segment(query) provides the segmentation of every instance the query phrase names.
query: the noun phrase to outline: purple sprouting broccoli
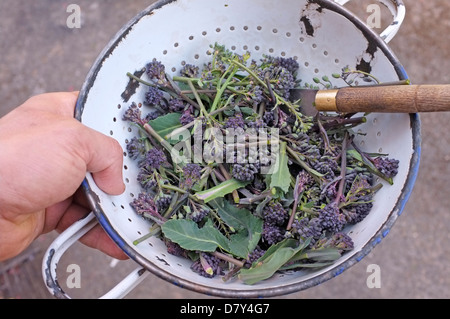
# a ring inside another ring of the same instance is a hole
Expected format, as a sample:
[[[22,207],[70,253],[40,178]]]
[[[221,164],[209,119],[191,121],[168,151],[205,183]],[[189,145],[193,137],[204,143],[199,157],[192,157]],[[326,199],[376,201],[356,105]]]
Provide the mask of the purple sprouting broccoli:
[[[127,151],[130,158],[136,160],[134,159],[142,158],[145,156],[146,152],[145,143],[143,139],[135,137],[133,137],[126,146]]]
[[[180,71],[180,75],[184,77],[193,78],[194,78],[198,77],[199,73],[199,67],[191,64],[185,64]]]
[[[210,210],[205,207],[201,207],[199,208],[195,208],[189,216],[194,222],[199,223],[209,214]]]
[[[346,224],[346,220],[345,215],[340,212],[340,210],[335,202],[332,202],[326,206],[321,210],[320,210],[318,218],[323,229],[331,232],[332,233],[336,233],[341,231]]]
[[[181,183],[180,184],[183,188],[190,189],[197,182],[201,179],[201,169],[202,169],[200,165],[195,163],[188,163],[183,167],[183,171],[182,175],[183,179]]]
[[[147,91],[145,95],[145,103],[148,105],[159,105],[163,98],[163,92],[159,89],[155,87],[151,86],[150,86]]]
[[[310,219],[306,218],[302,218],[299,220],[295,220],[292,225],[292,231],[295,237],[298,237],[300,241],[304,241],[310,239],[311,240],[310,244],[313,244],[322,237],[323,229],[321,222],[319,218],[314,218]]]
[[[150,169],[157,169],[163,164],[167,162],[167,159],[165,153],[161,150],[157,148],[151,148],[146,154],[144,159],[140,162],[140,166],[143,167],[147,167]]]
[[[165,239],[164,242],[167,248],[167,252],[172,255],[180,257],[184,257],[187,258],[188,252],[184,249],[178,244],[171,241],[167,239]]]
[[[350,236],[344,233],[340,232],[338,232],[330,237],[321,239],[313,246],[317,249],[322,248],[334,248],[338,249],[341,254],[346,251],[351,251],[354,247],[354,243]]]
[[[161,84],[166,82],[165,73],[165,66],[159,61],[154,58],[151,62],[147,64],[146,69],[147,75],[148,75],[150,79],[154,80]]]
[[[392,178],[396,176],[398,174],[399,162],[398,160],[392,159],[385,157],[378,157],[372,160],[375,166],[382,174],[388,178]]]
[[[142,118],[142,113],[140,108],[136,103],[132,103],[128,109],[127,109],[122,117],[124,121],[128,121],[142,126],[146,123]]]
[[[181,117],[180,118],[180,122],[183,126],[187,125],[191,123],[195,120],[195,118],[192,113],[193,113],[193,108],[191,107],[187,107],[183,112]]]
[[[282,226],[287,220],[289,216],[287,211],[284,208],[281,203],[272,201],[265,206],[262,213],[264,220],[268,223],[274,224],[275,225]]]
[[[137,214],[146,218],[153,217],[160,221],[160,222],[164,222],[165,220],[159,213],[157,206],[154,200],[149,194],[143,192],[138,195],[138,198],[135,198],[130,204],[131,207],[135,210]]]
[[[231,128],[236,130],[245,128],[245,122],[242,113],[237,113],[233,116],[228,118],[224,125],[224,128]]]
[[[141,166],[138,174],[137,179],[137,180],[140,184],[144,190],[150,190],[154,188],[157,184],[157,182],[154,177],[154,169],[150,167],[146,166],[142,167]]]
[[[260,167],[259,163],[245,163],[241,164],[237,163],[232,165],[232,170],[231,174],[234,179],[241,181],[250,182],[254,180],[255,176],[259,171]]]
[[[169,101],[168,106],[170,111],[172,112],[181,113],[185,109],[185,105],[182,99],[175,98],[171,98]]]
[[[166,211],[169,206],[170,206],[172,199],[170,196],[163,195],[163,196],[158,197],[156,201],[156,204],[159,212],[163,212]]]
[[[280,57],[275,57],[273,61],[274,66],[280,66],[290,72],[290,73],[294,75],[297,71],[299,68],[299,63],[293,58],[292,57],[288,58]]]
[[[250,267],[251,265],[265,254],[266,250],[263,249],[258,246],[257,245],[253,251],[249,253],[248,257],[245,263],[246,265],[246,266]]]
[[[265,222],[264,221],[262,235],[262,239],[269,245],[273,245],[281,241],[285,238],[285,231],[280,227],[271,223]]]
[[[357,202],[351,205],[347,206],[343,212],[346,217],[348,223],[353,224],[359,223],[360,222],[367,217],[373,206],[373,195],[369,194],[359,198],[359,202]]]
[[[266,124],[268,126],[274,126],[275,120],[275,116],[274,111],[266,111],[263,116],[263,120]]]
[[[210,253],[201,252],[200,254],[200,258],[191,265],[191,270],[192,270],[200,275],[204,277],[211,278],[212,278],[216,275],[221,274],[222,270],[220,266],[220,264],[221,260],[213,255],[209,254]]]

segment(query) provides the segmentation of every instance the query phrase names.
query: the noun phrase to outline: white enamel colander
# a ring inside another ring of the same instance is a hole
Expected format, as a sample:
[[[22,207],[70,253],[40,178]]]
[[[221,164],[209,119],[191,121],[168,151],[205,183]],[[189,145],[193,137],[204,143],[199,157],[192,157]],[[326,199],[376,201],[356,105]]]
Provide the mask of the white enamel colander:
[[[137,103],[144,101],[145,86],[133,87],[126,73],[138,71],[154,58],[162,62],[173,76],[186,64],[202,65],[211,58],[208,54],[211,44],[219,43],[238,53],[250,52],[256,61],[264,55],[294,57],[300,64],[299,76],[303,81],[312,83],[314,77],[339,73],[346,67],[370,73],[384,83],[408,79],[406,72],[386,43],[397,33],[405,15],[405,8],[401,0],[380,0],[392,13],[394,22],[380,35],[374,32],[362,21],[341,5],[348,1],[310,0],[162,0],[148,7],[121,29],[96,60],[81,90],[76,109],[76,118],[86,125],[114,138],[126,149],[126,143],[138,132],[122,119],[123,113],[133,101]],[[149,231],[149,222],[137,216],[129,204],[141,191],[137,181],[138,167],[124,152],[123,172],[127,190],[121,196],[108,196],[97,187],[89,173],[82,185],[91,203],[93,213],[76,223],[54,241],[48,249],[43,260],[43,278],[50,292],[58,298],[70,298],[57,283],[56,272],[58,260],[67,248],[99,222],[111,237],[137,265],[137,269],[102,298],[119,298],[124,296],[150,272],[180,287],[213,296],[245,298],[278,296],[303,290],[335,277],[362,259],[385,237],[402,211],[412,190],[418,171],[420,152],[420,123],[418,114],[382,114],[372,113],[360,129],[362,133],[356,141],[362,150],[386,153],[400,161],[400,168],[393,185],[386,185],[376,194],[373,211],[360,223],[345,229],[354,241],[354,250],[345,254],[332,265],[317,270],[285,272],[254,285],[247,285],[237,280],[225,282],[219,277],[211,279],[202,277],[192,271],[189,260],[168,254],[164,243],[155,236],[137,245],[132,242]],[[344,86],[344,82],[337,78],[333,85]]]

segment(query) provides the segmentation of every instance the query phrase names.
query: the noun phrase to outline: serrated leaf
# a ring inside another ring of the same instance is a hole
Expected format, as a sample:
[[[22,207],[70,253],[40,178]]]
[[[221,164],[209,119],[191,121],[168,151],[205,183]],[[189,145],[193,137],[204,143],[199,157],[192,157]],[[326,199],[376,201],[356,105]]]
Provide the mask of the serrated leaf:
[[[251,285],[263,280],[268,279],[286,263],[290,260],[293,256],[304,248],[302,245],[296,247],[297,242],[294,240],[286,240],[282,242],[281,241],[281,245],[274,245],[271,247],[278,246],[273,249],[269,249],[263,257],[259,259],[255,265],[248,269],[241,269],[239,277],[244,283]]]
[[[237,189],[244,187],[248,184],[248,182],[244,182],[234,179],[230,179],[216,186],[206,190],[198,192],[194,195],[197,199],[202,200],[206,203],[215,199],[216,198],[221,198]]]
[[[288,165],[288,156],[286,152],[287,144],[286,142],[282,142],[280,145],[279,155],[276,161],[273,173],[271,174],[270,183],[270,188],[275,188],[279,189],[285,193],[289,192],[288,191],[290,186],[291,176]]]
[[[180,122],[181,114],[179,113],[169,113],[169,114],[162,116],[159,117],[154,120],[149,121],[149,125],[163,138],[167,135],[171,133],[176,129],[181,127],[182,126]]]
[[[216,209],[219,216],[226,224],[237,230],[237,234],[233,235],[230,239],[230,252],[235,255],[243,258],[247,258],[249,253],[253,251],[258,243],[261,237],[263,225],[263,220],[255,216],[249,211],[246,209],[240,209],[234,206],[227,201],[225,201],[221,198],[217,198],[210,202],[211,206]]]
[[[191,220],[181,219],[173,220],[169,220],[162,225],[161,229],[165,237],[176,243],[186,250],[194,251],[213,252],[219,247],[227,251],[229,250],[228,239],[217,230],[212,224],[212,222],[208,222],[201,228],[198,227],[197,223]]]

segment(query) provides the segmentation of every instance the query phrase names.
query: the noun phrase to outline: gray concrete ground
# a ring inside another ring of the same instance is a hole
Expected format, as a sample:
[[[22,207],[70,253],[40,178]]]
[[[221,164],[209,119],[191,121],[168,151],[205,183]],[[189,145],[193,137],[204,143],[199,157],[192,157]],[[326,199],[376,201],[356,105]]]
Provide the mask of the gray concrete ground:
[[[415,188],[402,216],[398,220],[389,234],[373,251],[360,262],[333,279],[313,288],[282,297],[299,299],[313,298],[450,298],[450,208],[450,139],[448,131],[450,113],[421,114],[423,143],[421,166]],[[122,25],[154,1],[144,0],[81,0],[73,1],[39,0],[1,0],[0,8],[0,117],[32,95],[52,91],[76,90],[80,88],[91,65],[98,54]],[[404,0],[407,11],[407,17],[400,31],[390,44],[415,84],[450,83],[450,0]],[[66,265],[78,262],[82,271],[82,288],[66,289],[73,298],[98,298],[136,266],[132,261],[116,263],[108,257],[81,245],[76,245],[60,260],[61,282],[64,282]],[[53,298],[45,289],[39,272],[42,254],[56,235],[52,233],[39,238],[27,253],[29,257],[19,261],[0,277],[0,298]],[[203,295],[180,288],[151,275],[130,293],[126,298],[209,298]],[[77,3],[82,10],[82,25],[80,29],[68,29],[66,25],[66,8],[71,3]],[[365,283],[368,277],[367,266],[375,263],[381,267],[381,288],[369,289]],[[5,263],[0,263],[0,273],[7,268]],[[362,5],[353,1],[351,8]],[[363,10],[359,9],[360,14],[369,15]],[[1,290],[2,284],[8,287]]]

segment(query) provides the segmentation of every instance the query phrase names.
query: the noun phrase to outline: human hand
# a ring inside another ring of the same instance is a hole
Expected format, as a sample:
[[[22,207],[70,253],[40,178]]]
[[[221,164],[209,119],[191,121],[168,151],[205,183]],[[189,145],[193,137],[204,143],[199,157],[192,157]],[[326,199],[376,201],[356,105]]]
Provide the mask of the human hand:
[[[117,141],[90,128],[77,121],[73,116],[78,93],[49,93],[32,97],[23,104],[0,119],[0,261],[16,256],[25,249],[40,235],[55,230],[61,232],[73,223],[88,214],[90,210],[83,195],[79,188],[87,172],[91,172],[96,183],[104,192],[113,195],[120,195],[125,189],[122,177],[123,151]],[[127,259],[126,255],[109,237],[99,224],[81,239],[83,243],[118,259]]]

